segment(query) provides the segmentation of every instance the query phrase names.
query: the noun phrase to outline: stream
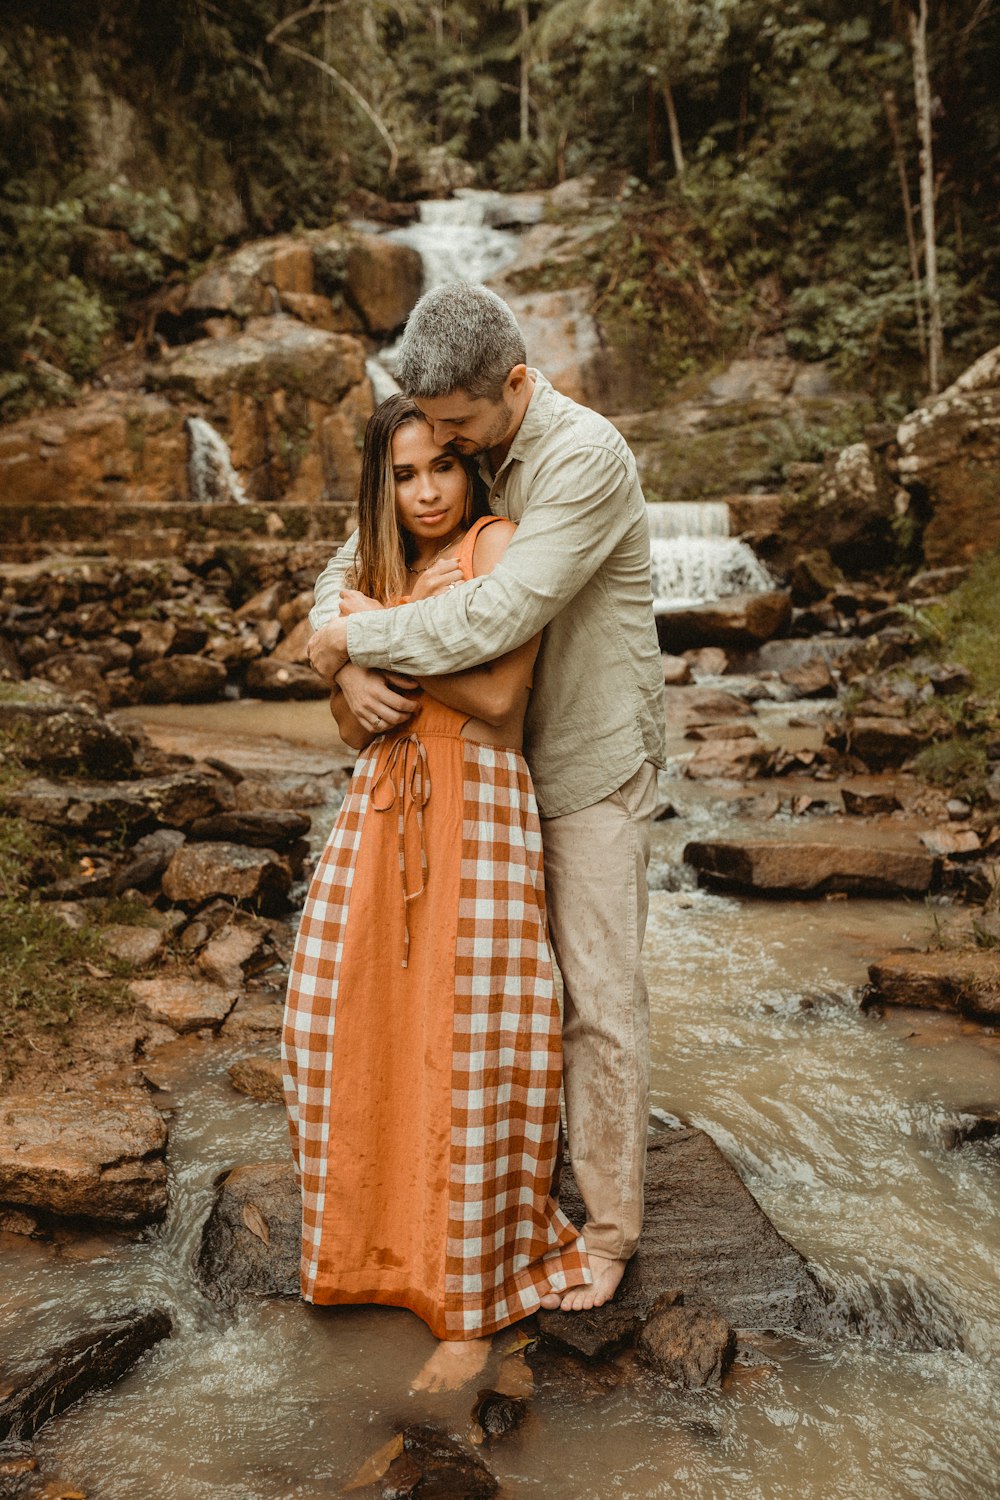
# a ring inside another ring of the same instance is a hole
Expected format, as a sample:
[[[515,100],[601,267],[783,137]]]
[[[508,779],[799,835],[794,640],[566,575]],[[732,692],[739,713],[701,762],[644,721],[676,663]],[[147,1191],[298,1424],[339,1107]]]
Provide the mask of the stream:
[[[915,1354],[871,1339],[762,1341],[774,1373],[747,1372],[721,1393],[603,1394],[540,1383],[524,1426],[483,1455],[509,1497],[719,1500],[738,1496],[774,1500],[968,1500],[1000,1494],[1000,1164],[991,1146],[945,1147],[945,1126],[964,1105],[996,1094],[997,1057],[975,1031],[939,1017],[898,1012],[883,1019],[860,1013],[855,992],[872,957],[890,947],[926,944],[933,916],[922,904],[868,900],[804,902],[742,900],[697,891],[679,863],[682,844],[711,830],[745,828],[749,802],[679,778],[676,765],[660,783],[679,816],[656,824],[647,960],[652,1006],[653,1106],[705,1129],[736,1167],[771,1219],[852,1307],[908,1316],[945,1347]],[[190,1270],[217,1174],[234,1163],[281,1158],[288,1152],[283,1110],[236,1094],[225,1073],[247,1044],[181,1039],[158,1050],[149,1065],[172,1112],[170,1218],[136,1244],[94,1234],[50,1246],[3,1235],[1,1332],[9,1355],[39,1351],[84,1316],[148,1302],[171,1310],[176,1330],[113,1389],[92,1396],[40,1430],[38,1458],[98,1500],[131,1500],[153,1493],[165,1500],[310,1500],[336,1493],[400,1421],[426,1420],[464,1437],[473,1393],[410,1396],[408,1385],[434,1345],[416,1316],[392,1309],[315,1309],[293,1301],[245,1304],[233,1312],[203,1297]],[[261,716],[246,702],[140,711],[159,741],[241,761],[301,774],[334,763],[325,704],[282,704]],[[336,799],[316,821],[322,838]]]

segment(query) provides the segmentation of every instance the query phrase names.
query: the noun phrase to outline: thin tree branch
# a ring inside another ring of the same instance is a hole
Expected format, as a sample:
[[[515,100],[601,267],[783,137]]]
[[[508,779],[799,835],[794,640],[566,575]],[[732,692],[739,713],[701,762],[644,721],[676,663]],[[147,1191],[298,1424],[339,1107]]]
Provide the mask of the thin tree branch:
[[[308,62],[334,80],[362,111],[366,115],[385,142],[389,155],[389,176],[394,176],[398,166],[399,154],[397,146],[385,123],[371,105],[350,81],[330,64],[293,44],[278,40],[274,44],[280,50]]]

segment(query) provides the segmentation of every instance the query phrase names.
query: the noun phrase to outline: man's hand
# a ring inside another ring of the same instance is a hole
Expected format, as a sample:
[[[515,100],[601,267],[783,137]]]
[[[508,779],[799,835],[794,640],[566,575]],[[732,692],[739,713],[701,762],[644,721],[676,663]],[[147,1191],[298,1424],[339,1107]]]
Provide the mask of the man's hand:
[[[415,697],[408,690],[417,688],[411,679],[392,674],[385,676],[380,672],[349,663],[339,673],[336,684],[343,694],[349,708],[362,727],[369,733],[381,733],[397,727],[411,717],[417,706],[419,694]]]
[[[411,603],[442,594],[450,588],[465,581],[465,577],[455,557],[442,557],[420,573],[410,595]]]
[[[312,635],[307,645],[307,652],[310,663],[321,679],[332,687],[337,674],[349,661],[347,646],[347,618],[333,618]]]
[[[357,590],[351,589],[345,589],[340,592],[340,613],[342,617],[371,610],[380,610],[384,608],[382,604]]]

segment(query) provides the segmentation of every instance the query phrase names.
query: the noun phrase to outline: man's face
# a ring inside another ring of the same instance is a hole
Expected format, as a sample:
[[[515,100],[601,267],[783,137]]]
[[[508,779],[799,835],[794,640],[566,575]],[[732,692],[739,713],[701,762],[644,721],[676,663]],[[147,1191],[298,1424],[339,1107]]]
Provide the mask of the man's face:
[[[513,407],[506,398],[506,389],[498,402],[472,397],[460,389],[443,396],[431,398],[415,398],[415,403],[430,424],[435,442],[466,456],[477,456],[499,447],[512,437],[515,426]]]

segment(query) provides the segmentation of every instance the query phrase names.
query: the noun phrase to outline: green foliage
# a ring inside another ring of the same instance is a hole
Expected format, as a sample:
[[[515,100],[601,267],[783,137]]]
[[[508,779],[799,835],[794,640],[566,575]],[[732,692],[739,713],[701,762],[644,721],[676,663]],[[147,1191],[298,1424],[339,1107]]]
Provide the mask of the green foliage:
[[[917,773],[933,784],[947,787],[972,802],[980,800],[984,791],[987,766],[985,746],[982,742],[955,737],[935,742],[923,749],[915,758],[914,765]]]
[[[981,557],[973,567],[967,580],[942,604],[926,611],[929,627],[936,635],[940,655],[946,660],[957,662],[968,669],[973,679],[973,693],[1000,711],[1000,652],[996,649],[1000,635],[1000,551]]]

